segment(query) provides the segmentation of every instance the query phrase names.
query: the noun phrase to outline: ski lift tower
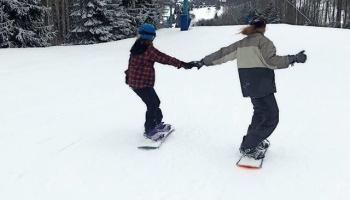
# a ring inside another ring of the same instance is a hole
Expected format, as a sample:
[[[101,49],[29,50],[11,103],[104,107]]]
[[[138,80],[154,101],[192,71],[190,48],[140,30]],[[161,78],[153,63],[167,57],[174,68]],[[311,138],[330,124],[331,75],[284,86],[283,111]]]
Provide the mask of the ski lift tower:
[[[189,16],[189,2],[188,0],[184,0],[183,3],[182,13],[180,19],[181,24],[180,22],[181,31],[187,31],[189,28],[191,20]]]

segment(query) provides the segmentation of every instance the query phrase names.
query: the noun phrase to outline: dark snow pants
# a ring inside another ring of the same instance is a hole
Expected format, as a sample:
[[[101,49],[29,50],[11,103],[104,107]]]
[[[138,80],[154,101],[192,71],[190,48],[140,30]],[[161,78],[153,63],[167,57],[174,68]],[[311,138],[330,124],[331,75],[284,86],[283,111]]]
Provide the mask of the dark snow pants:
[[[160,100],[157,94],[154,89],[155,88],[149,87],[148,88],[134,89],[133,90],[142,100],[146,105],[147,106],[146,119],[144,126],[146,132],[152,129],[158,124],[162,122],[163,117],[161,109],[159,108],[160,104]]]
[[[252,118],[252,121],[248,129],[247,134],[243,139],[241,146],[244,149],[257,147],[259,143],[266,139],[270,136],[277,126],[279,121],[279,111],[277,103],[273,93],[272,94],[259,98],[250,98],[254,108],[254,114]]]

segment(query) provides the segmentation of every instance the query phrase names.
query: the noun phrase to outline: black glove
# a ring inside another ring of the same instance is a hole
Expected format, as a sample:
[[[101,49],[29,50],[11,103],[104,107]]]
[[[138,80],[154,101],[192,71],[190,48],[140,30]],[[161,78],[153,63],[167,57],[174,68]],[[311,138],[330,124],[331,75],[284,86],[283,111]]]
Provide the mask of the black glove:
[[[305,54],[305,50],[302,51],[295,55],[289,55],[288,57],[290,64],[294,65],[294,63],[305,63],[307,59],[307,55]]]
[[[201,61],[193,61],[189,63],[195,66],[193,67],[197,67],[198,69],[198,70],[204,66],[204,64],[203,60],[199,60]]]
[[[191,63],[183,62],[182,63],[182,67],[185,69],[192,69],[192,68],[196,66],[194,64],[190,62]]]

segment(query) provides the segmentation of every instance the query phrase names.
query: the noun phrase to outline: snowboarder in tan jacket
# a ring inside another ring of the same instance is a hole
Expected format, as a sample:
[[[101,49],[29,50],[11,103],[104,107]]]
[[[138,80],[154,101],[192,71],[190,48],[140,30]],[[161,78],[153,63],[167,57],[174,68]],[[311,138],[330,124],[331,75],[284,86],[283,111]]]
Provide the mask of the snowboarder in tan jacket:
[[[266,30],[266,20],[257,18],[251,21],[249,25],[241,31],[245,38],[204,57],[201,61],[193,62],[196,63],[196,67],[218,65],[232,60],[237,59],[237,63],[243,97],[250,97],[253,105],[254,111],[251,124],[249,126],[247,133],[243,138],[240,148],[241,155],[252,157],[256,159],[263,159],[265,150],[269,145],[267,138],[271,135],[277,126],[279,121],[279,109],[274,94],[276,90],[274,70],[287,68],[295,63],[306,63],[307,57],[304,50],[295,55],[281,56],[276,55],[276,49],[272,41],[267,38],[264,34]]]

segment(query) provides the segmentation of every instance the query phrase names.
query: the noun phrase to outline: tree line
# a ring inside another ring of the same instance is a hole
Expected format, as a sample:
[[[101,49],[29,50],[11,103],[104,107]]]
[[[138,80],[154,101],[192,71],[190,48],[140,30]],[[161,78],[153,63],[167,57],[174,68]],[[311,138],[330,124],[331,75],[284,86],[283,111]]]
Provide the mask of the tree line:
[[[341,28],[350,28],[350,0],[227,0],[225,6],[223,15],[211,20],[207,20],[199,22],[199,25],[226,25],[245,24],[249,18],[258,16],[266,18],[269,23],[286,23],[296,25],[306,25],[330,27]]]
[[[52,45],[73,44],[89,44],[119,40],[135,36],[139,25],[145,22],[151,23],[159,27],[162,21],[165,0],[0,0],[0,48],[19,47],[44,47]],[[261,16],[267,19],[268,23],[286,23],[300,25],[306,25],[321,26],[341,28],[350,28],[350,0],[226,0],[224,5],[224,13],[220,16],[216,16],[215,19],[202,21],[198,22],[198,25],[227,25],[246,24],[252,17]],[[203,2],[209,3],[222,2],[222,0],[193,0],[193,3],[199,4]],[[167,3],[172,0],[166,0]]]
[[[159,26],[162,19],[162,5],[160,0],[15,0],[0,0],[0,48],[17,47],[44,47],[52,45],[73,44],[89,44],[119,40],[135,36],[139,25],[146,22]]]

